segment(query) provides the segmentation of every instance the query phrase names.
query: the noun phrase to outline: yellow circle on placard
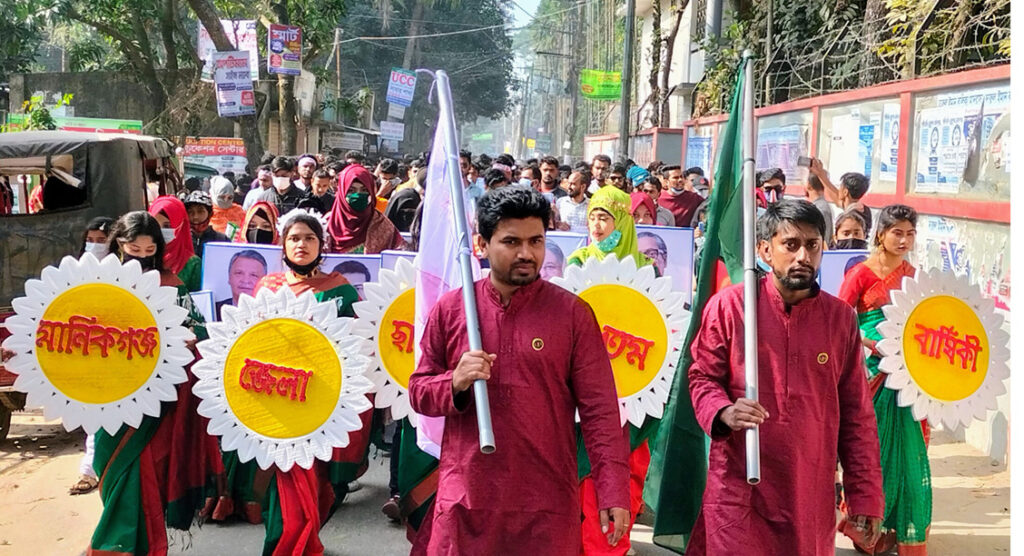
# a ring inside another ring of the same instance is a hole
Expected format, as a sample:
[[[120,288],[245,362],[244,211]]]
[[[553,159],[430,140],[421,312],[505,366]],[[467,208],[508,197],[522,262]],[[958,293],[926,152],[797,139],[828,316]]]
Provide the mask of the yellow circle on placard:
[[[918,304],[907,319],[903,335],[903,354],[909,374],[920,389],[929,396],[940,401],[951,402],[965,399],[972,395],[983,383],[988,371],[990,346],[984,326],[972,308],[959,299],[944,294],[927,298]],[[976,338],[980,347],[976,360],[964,362],[964,355],[974,350],[964,349],[963,339]],[[942,331],[943,327],[951,327],[952,331]]]
[[[152,375],[160,359],[160,334],[151,311],[136,295],[121,287],[112,284],[92,283],[73,287],[55,297],[43,314],[36,332],[36,356],[42,372],[56,389],[69,398],[83,403],[96,404],[112,403],[128,397],[145,384]]]
[[[616,357],[612,357],[612,367],[619,399],[629,397],[647,388],[662,369],[667,354],[669,333],[662,313],[650,299],[632,287],[616,284],[594,285],[579,294],[593,309],[605,340],[605,346],[611,356],[619,350],[620,342],[628,343]],[[641,358],[644,369],[639,369]],[[628,338],[638,338],[634,342]]]
[[[385,311],[378,326],[377,341],[377,348],[383,368],[395,383],[408,390],[409,380],[415,368],[414,343],[415,296],[414,289],[409,289],[396,297]]]
[[[301,437],[315,431],[327,421],[338,405],[342,382],[342,365],[334,345],[321,331],[307,323],[289,318],[276,318],[263,321],[251,327],[241,334],[232,346],[225,361],[224,380],[226,399],[232,412],[240,422],[254,432],[267,437],[284,439]],[[294,385],[269,387],[266,379],[258,379],[254,364],[275,367],[266,373],[274,380],[296,381]],[[312,373],[306,379],[299,373]]]

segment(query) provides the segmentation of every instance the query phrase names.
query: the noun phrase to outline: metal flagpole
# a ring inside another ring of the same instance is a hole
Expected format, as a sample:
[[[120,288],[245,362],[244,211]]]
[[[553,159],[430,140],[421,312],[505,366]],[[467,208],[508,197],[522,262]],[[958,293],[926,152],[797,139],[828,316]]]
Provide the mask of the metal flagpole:
[[[744,323],[745,397],[758,402],[757,301],[758,289],[755,257],[756,241],[755,153],[754,116],[754,55],[749,49],[743,52],[744,70],[744,85],[742,111],[742,173],[744,257]],[[759,429],[753,427],[745,432],[747,481],[751,485],[760,483],[760,460]]]
[[[465,216],[464,191],[459,163],[459,151],[449,79],[445,71],[439,69],[435,74],[435,83],[439,107],[439,123],[443,117],[446,160],[445,165],[450,188],[455,222],[459,240],[459,260],[462,277],[462,289],[468,336],[469,350],[482,350],[482,342],[480,332],[472,271],[468,225]],[[496,449],[489,404],[486,381],[477,379],[473,385],[473,390],[479,433],[480,451],[485,454],[493,453]]]

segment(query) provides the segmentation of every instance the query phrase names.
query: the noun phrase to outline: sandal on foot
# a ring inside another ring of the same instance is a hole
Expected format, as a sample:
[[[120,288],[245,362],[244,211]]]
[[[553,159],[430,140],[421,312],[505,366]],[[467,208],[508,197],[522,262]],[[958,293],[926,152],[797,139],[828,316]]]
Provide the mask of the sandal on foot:
[[[90,493],[98,487],[98,482],[97,478],[85,475],[82,475],[78,482],[73,485],[69,490],[69,495],[80,495]]]

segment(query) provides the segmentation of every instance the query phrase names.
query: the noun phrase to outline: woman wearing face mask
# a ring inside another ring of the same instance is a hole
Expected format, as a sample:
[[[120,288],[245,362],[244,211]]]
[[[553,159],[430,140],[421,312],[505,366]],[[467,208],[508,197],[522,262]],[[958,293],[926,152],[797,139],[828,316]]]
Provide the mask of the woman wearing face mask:
[[[230,238],[235,236],[237,230],[241,228],[247,212],[239,205],[234,202],[235,195],[234,186],[229,179],[220,176],[216,176],[211,179],[211,195],[213,203],[212,214],[209,224],[210,228]]]
[[[265,201],[259,201],[252,206],[247,213],[242,226],[236,234],[234,240],[237,243],[264,244],[278,244],[277,224],[278,220],[278,213],[275,206]]]
[[[853,249],[860,249],[864,250],[868,249],[868,244],[866,240],[865,222],[858,212],[852,211],[847,211],[840,215],[835,224],[835,231],[832,243],[831,248],[836,250]]]
[[[873,547],[857,545],[868,554],[885,553],[896,544],[900,555],[924,555],[932,507],[929,460],[927,454],[929,424],[915,420],[910,407],[900,407],[896,391],[883,386],[886,374],[879,369],[880,358],[875,345],[882,338],[876,327],[886,319],[881,308],[890,303],[891,291],[900,289],[904,277],[914,277],[916,270],[906,259],[915,244],[917,215],[914,209],[905,205],[890,205],[880,211],[878,230],[874,238],[874,250],[866,261],[856,266],[846,275],[838,296],[857,310],[864,344],[871,352],[866,361],[878,426],[886,502],[882,536]],[[838,528],[857,544],[861,539],[844,519]]]
[[[186,369],[188,380],[176,386],[177,401],[162,403],[160,417],[145,416],[138,427],[122,426],[117,434],[112,435],[101,429],[96,433],[94,466],[102,479],[100,489],[103,511],[91,541],[89,553],[116,554],[166,554],[168,549],[166,527],[187,531],[197,517],[197,510],[212,506],[212,493],[206,490],[223,471],[216,439],[206,433],[208,420],[198,414],[199,401],[191,392],[196,380],[189,365]],[[111,229],[109,241],[110,252],[124,262],[137,261],[144,271],[159,271],[161,285],[176,288],[178,305],[188,310],[185,325],[201,340],[207,337],[202,317],[194,308],[187,290],[179,278],[164,266],[165,246],[161,226],[155,218],[143,211],[127,213]]]
[[[588,460],[583,443],[579,442],[578,459],[580,463],[580,498],[584,519],[582,526],[583,555],[606,554],[624,555],[630,550],[629,533],[643,505],[642,495],[644,482],[650,462],[650,453],[648,441],[657,431],[660,420],[648,417],[641,428],[630,424],[622,432],[630,438],[630,509],[631,521],[623,540],[613,547],[609,547],[606,535],[601,529],[598,503]],[[621,259],[632,256],[638,266],[653,265],[652,261],[638,250],[638,242],[631,210],[631,197],[615,187],[602,187],[591,197],[588,209],[588,225],[590,244],[573,252],[566,262],[571,265],[582,265],[590,257],[602,259],[610,253]],[[652,204],[651,197],[643,193],[635,193],[643,196]],[[577,426],[577,436],[581,432]]]
[[[375,254],[385,250],[401,250],[405,243],[399,232],[392,222],[376,209],[372,201],[376,195],[376,181],[370,172],[360,165],[348,165],[339,176],[339,190],[331,212],[328,216],[328,251],[334,253]]]
[[[164,269],[177,275],[190,293],[201,289],[201,277],[202,267],[201,260],[194,252],[192,237],[188,215],[184,205],[177,197],[167,195],[159,197],[151,204],[148,211],[158,222],[166,247],[163,251],[162,265]]]
[[[316,533],[330,514],[317,510],[339,504],[349,490],[347,485],[364,472],[369,448],[371,410],[360,415],[363,425],[362,430],[351,433],[349,447],[334,450],[331,462],[316,461],[309,471],[296,466],[286,472],[276,469],[267,494],[268,507],[264,509],[266,535],[263,554],[322,554],[324,549]],[[355,288],[338,272],[323,273],[319,268],[324,256],[324,231],[318,219],[302,211],[294,211],[283,217],[282,235],[285,261],[288,271],[267,275],[258,282],[255,291],[265,288],[275,291],[288,286],[296,295],[311,291],[318,301],[332,301],[337,304],[339,316],[354,316],[351,304],[359,299]],[[311,523],[313,534],[308,531]]]
[[[109,253],[107,245],[108,237],[114,220],[107,217],[97,217],[89,222],[83,235],[82,245],[78,256],[89,253],[101,260]],[[85,452],[80,463],[80,479],[69,489],[69,494],[74,495],[85,494],[93,491],[98,485],[98,479],[93,468],[93,463],[95,440],[95,435],[89,434],[86,439]]]

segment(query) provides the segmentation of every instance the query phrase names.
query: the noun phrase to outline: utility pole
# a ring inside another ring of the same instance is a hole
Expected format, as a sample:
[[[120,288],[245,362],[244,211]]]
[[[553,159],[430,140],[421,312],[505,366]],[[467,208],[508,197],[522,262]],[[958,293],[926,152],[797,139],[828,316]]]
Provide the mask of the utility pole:
[[[631,106],[633,52],[635,17],[635,0],[626,0],[626,9],[623,70],[621,81],[621,93],[619,127],[619,144],[618,155],[621,160],[629,157],[629,126]]]
[[[515,150],[517,159],[522,158],[525,150],[527,137],[527,114],[531,98],[532,84],[535,66],[535,62],[532,63],[526,86],[526,90],[524,94],[524,100],[520,116],[519,133],[517,136],[518,143]]]

